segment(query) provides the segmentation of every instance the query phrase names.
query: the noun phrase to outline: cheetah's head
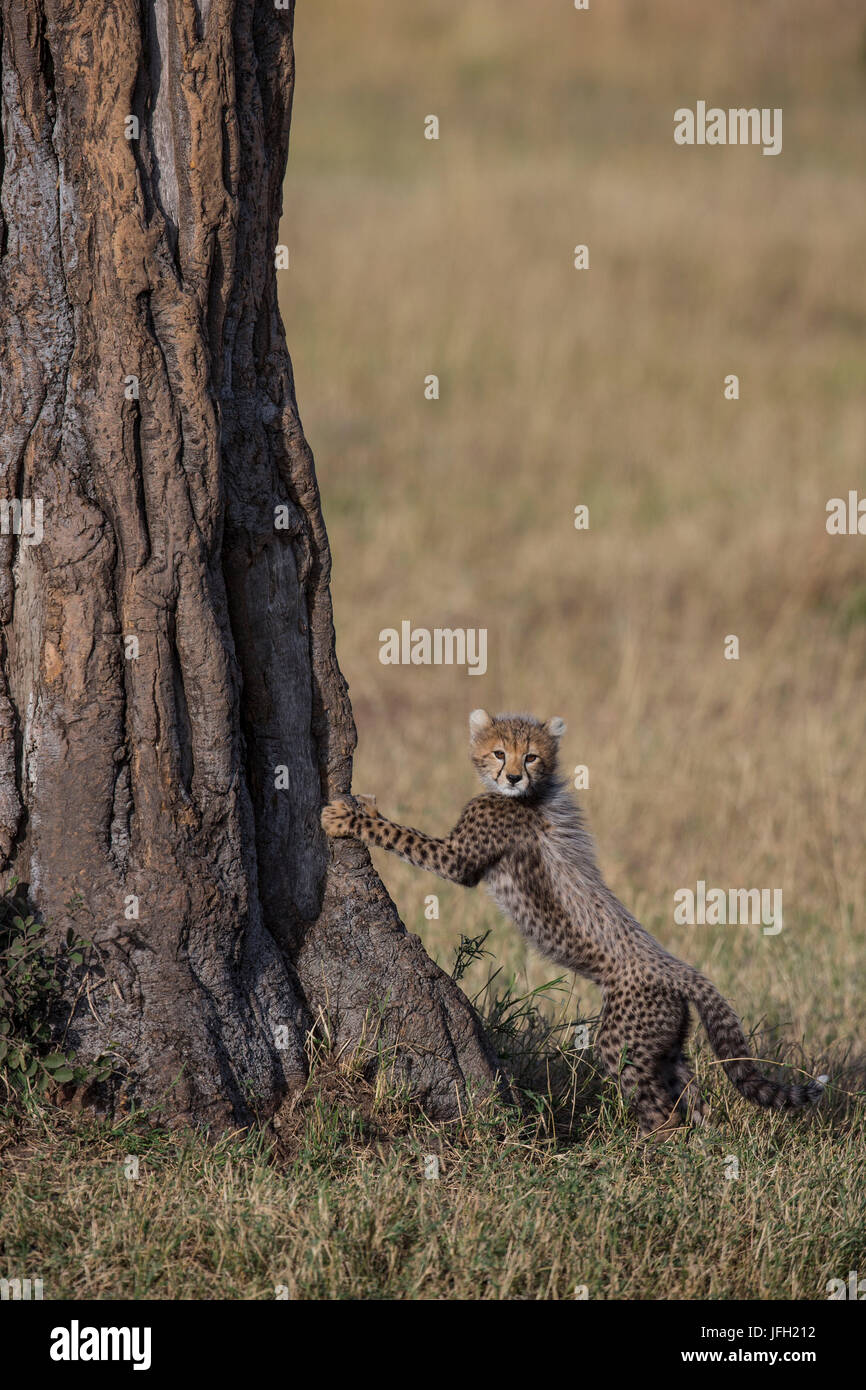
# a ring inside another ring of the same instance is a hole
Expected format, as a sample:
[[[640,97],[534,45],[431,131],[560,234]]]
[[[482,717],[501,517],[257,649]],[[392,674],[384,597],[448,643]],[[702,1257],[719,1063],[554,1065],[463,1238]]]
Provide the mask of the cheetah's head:
[[[561,718],[551,718],[544,724],[530,716],[505,714],[493,716],[483,709],[476,709],[470,716],[470,755],[482,782],[488,790],[510,797],[534,798],[541,794],[555,777],[559,741],[567,726]]]

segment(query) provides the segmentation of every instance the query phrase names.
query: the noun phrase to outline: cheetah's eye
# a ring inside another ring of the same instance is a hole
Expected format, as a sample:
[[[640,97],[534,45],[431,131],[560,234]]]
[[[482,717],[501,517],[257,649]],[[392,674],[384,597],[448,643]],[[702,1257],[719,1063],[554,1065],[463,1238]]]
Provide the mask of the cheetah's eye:
[[[503,761],[504,761],[506,756],[504,750],[494,750],[494,756]]]
[[[525,763],[531,763],[537,760],[537,755],[532,753],[526,755],[525,759]]]

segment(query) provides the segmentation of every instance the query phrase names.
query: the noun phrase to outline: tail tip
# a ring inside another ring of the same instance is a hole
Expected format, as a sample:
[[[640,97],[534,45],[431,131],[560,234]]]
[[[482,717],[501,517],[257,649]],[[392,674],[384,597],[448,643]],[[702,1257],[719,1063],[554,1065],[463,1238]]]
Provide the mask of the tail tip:
[[[822,1099],[825,1093],[825,1087],[829,1080],[829,1076],[823,1074],[814,1079],[806,1083],[804,1087],[804,1099],[806,1104],[817,1105]]]

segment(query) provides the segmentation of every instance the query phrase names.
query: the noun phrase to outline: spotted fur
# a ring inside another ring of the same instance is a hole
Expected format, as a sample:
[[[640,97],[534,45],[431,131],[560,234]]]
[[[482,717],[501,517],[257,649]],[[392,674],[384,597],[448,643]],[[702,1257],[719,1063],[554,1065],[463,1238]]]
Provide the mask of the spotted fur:
[[[602,989],[603,1005],[595,1049],[633,1108],[644,1134],[666,1133],[683,1121],[701,1121],[704,1109],[685,1047],[691,1023],[689,1005],[694,1005],[729,1078],[745,1098],[763,1107],[797,1108],[816,1103],[824,1090],[819,1083],[783,1084],[765,1077],[754,1064],[738,1016],[707,978],[666,951],[620,903],[601,877],[592,841],[576,803],[557,775],[558,742],[566,727],[560,718],[542,723],[528,716],[497,715],[478,709],[470,717],[470,754],[486,791],[468,803],[451,833],[441,840],[390,821],[371,806],[350,799],[333,802],[322,811],[322,825],[331,836],[353,836],[389,850],[412,864],[469,887],[482,881],[500,907],[539,950],[559,964],[595,982]]]

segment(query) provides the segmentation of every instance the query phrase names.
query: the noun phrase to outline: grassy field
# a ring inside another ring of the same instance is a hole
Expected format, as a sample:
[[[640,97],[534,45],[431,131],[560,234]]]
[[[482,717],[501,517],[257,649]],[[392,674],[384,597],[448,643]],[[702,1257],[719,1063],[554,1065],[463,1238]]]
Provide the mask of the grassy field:
[[[835,1065],[833,1090],[822,1114],[797,1120],[748,1116],[712,1064],[700,1067],[702,1084],[713,1102],[713,1123],[657,1146],[641,1143],[614,1090],[562,1031],[545,1024],[536,1003],[499,989],[478,1000],[504,1058],[513,1066],[527,1104],[522,1114],[494,1103],[468,1109],[462,1123],[434,1126],[380,1075],[372,1084],[352,1060],[313,1054],[309,1090],[274,1138],[263,1133],[236,1134],[212,1144],[192,1133],[174,1133],[142,1117],[104,1124],[44,1107],[19,1113],[0,1126],[2,1275],[42,1279],[45,1298],[229,1299],[822,1299],[831,1281],[864,1267],[863,1103],[846,1092],[858,1082],[858,1068]]]
[[[613,1091],[570,1046],[571,1024],[598,1012],[598,993],[540,960],[483,895],[444,884],[381,854],[376,862],[408,926],[447,967],[461,938],[491,933],[463,977],[534,1099],[534,1119],[483,1109],[448,1131],[434,1130],[382,1081],[372,1091],[320,1058],[310,1093],[275,1153],[262,1138],[229,1138],[214,1150],[138,1122],[102,1131],[41,1111],[3,1130],[1,1274],[27,1267],[51,1296],[226,1297],[428,1298],[824,1298],[828,1279],[866,1270],[866,1147],[864,1143],[866,538],[826,534],[826,501],[865,488],[866,23],[859,7],[838,0],[697,7],[685,0],[619,0],[577,13],[568,1],[298,0],[297,83],[283,237],[292,250],[281,299],[304,425],[315,454],[332,546],[338,651],[360,729],[355,783],[393,817],[441,834],[476,788],[466,753],[468,712],[478,705],[565,717],[565,766],[589,768],[583,800],[610,886],[668,947],[709,974],[740,1010],[759,1054],[832,1075],[829,1101],[815,1117],[790,1121],[754,1111],[733,1096],[705,1049],[699,1063],[714,1109],[707,1131],[646,1151]],[[672,111],[697,103],[784,109],[784,152],[766,159],[757,148],[677,148]],[[378,633],[407,619],[417,626],[487,628],[489,671],[381,665]],[[701,881],[726,888],[781,888],[784,927],[677,925],[673,893]],[[590,246],[590,270],[573,269],[575,244]],[[124,1155],[140,1154],[140,1178],[124,1177]],[[440,140],[424,140],[426,115],[440,117]],[[724,399],[727,374],[739,375],[740,400]],[[440,399],[425,400],[424,378],[439,376]],[[589,530],[574,529],[576,505],[589,506]],[[439,919],[424,918],[427,894],[439,895]],[[729,634],[739,637],[739,661],[723,656]],[[425,1179],[425,1156],[436,1154],[440,1176]]]
[[[826,499],[865,485],[866,285],[859,271],[866,219],[860,157],[866,132],[864,30],[850,5],[733,6],[698,18],[687,4],[615,5],[580,14],[561,4],[390,5],[384,2],[298,8],[296,108],[284,230],[294,256],[283,303],[306,431],[315,449],[332,543],[338,647],[360,727],[355,789],[375,793],[386,813],[439,833],[476,789],[466,753],[468,711],[480,704],[566,718],[565,765],[589,767],[584,800],[610,883],[654,932],[716,978],[752,1020],[763,1017],[816,1047],[860,1038],[866,978],[864,811],[866,580],[863,538],[826,534]],[[551,975],[485,900],[381,857],[380,868],[409,924],[443,960],[460,935],[491,928],[498,962],[534,987]],[[752,148],[687,149],[673,145],[673,108],[697,99],[784,107],[784,151],[773,159]],[[487,627],[490,669],[482,678],[452,667],[381,666],[378,633],[405,618],[418,626]],[[783,889],[784,931],[676,926],[672,894],[697,883]],[[590,245],[590,271],[572,269],[572,248]],[[439,892],[440,920],[424,921],[424,895]],[[423,139],[425,114],[440,115],[440,141]],[[574,530],[574,506],[589,505],[590,530]],[[426,374],[440,376],[440,400],[423,398]],[[723,398],[727,373],[740,376],[740,400]],[[739,637],[740,660],[724,660],[726,635]]]

